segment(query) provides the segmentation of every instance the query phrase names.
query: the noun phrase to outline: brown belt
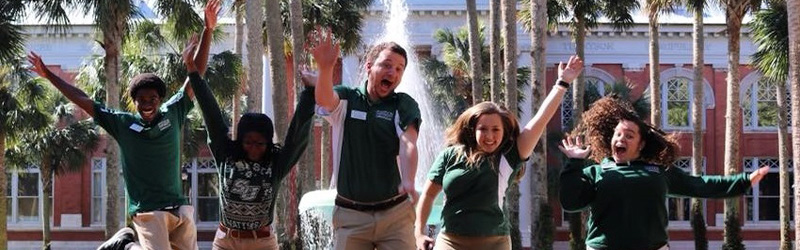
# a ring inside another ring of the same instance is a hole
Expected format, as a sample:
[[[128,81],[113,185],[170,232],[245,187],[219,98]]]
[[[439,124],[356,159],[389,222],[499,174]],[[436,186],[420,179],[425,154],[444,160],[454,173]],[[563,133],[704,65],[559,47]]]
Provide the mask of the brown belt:
[[[256,230],[243,230],[233,229],[223,226],[225,225],[220,224],[218,229],[224,232],[232,238],[240,238],[253,239],[270,237],[271,233],[271,229],[270,226],[264,226]]]
[[[361,211],[379,211],[388,209],[397,205],[407,200],[409,195],[402,194],[390,199],[385,201],[374,203],[362,203],[349,200],[338,195],[335,200],[335,205],[346,208]]]

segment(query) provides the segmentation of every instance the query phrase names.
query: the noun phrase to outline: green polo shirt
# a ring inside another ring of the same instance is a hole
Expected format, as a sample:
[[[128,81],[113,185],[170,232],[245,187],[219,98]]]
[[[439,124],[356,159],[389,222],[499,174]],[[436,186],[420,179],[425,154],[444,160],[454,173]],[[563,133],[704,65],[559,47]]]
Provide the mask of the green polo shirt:
[[[486,159],[479,162],[477,167],[471,166],[467,163],[466,155],[460,152],[463,146],[459,145],[446,147],[437,157],[430,170],[428,177],[432,182],[442,186],[445,197],[444,206],[442,210],[443,232],[450,234],[466,236],[489,236],[510,235],[510,223],[504,212],[505,195],[508,187],[512,182],[513,178],[523,165],[525,160],[520,158],[518,149],[515,144],[506,150],[496,160]],[[496,162],[496,167],[492,167],[492,162]]]
[[[119,145],[123,177],[125,181],[128,200],[128,212],[130,216],[138,212],[146,212],[173,205],[187,205],[188,201],[182,191],[180,161],[181,133],[187,114],[194,105],[181,89],[169,100],[161,105],[158,116],[151,123],[145,123],[138,113],[134,114],[109,109],[99,102],[94,103],[94,121],[116,139]]]
[[[404,93],[394,93],[387,97],[372,103],[368,98],[365,83],[359,88],[352,88],[344,86],[335,86],[334,90],[340,100],[335,110],[329,111],[320,108],[317,112],[332,124],[334,178],[331,185],[336,186],[338,194],[348,199],[360,202],[374,202],[386,200],[398,195],[398,187],[401,181],[397,160],[399,151],[400,135],[413,123],[418,129],[421,121],[419,108],[417,102],[411,97]]]
[[[665,205],[667,196],[683,197],[720,198],[742,195],[750,188],[750,181],[746,173],[730,176],[692,176],[677,168],[668,168],[639,161],[628,163],[616,163],[608,157],[602,163],[584,168],[583,160],[570,159],[567,166],[562,170],[560,178],[560,199],[563,209],[567,211],[577,211],[589,208],[590,213],[587,224],[586,245],[598,249],[619,249],[623,250],[656,249],[668,243],[668,213]]]

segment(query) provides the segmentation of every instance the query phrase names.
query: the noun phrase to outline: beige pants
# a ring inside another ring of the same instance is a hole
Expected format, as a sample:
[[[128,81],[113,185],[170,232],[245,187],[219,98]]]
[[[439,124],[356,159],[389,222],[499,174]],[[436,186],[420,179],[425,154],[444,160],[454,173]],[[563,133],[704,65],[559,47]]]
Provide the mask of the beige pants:
[[[488,236],[484,237],[462,236],[444,233],[440,233],[437,237],[436,241],[434,245],[434,250],[502,250],[511,249],[511,243],[510,236]]]
[[[246,250],[250,249],[257,250],[279,250],[276,234],[272,233],[269,237],[258,238],[254,239],[248,238],[235,238],[228,235],[224,231],[217,229],[212,248],[214,250]]]
[[[134,227],[138,234],[138,242],[141,247],[145,249],[166,249],[189,250],[198,250],[197,233],[194,221],[194,210],[192,206],[186,205],[182,205],[178,210],[177,216],[171,212],[161,211],[154,211],[141,213],[137,213],[132,219]]]
[[[669,249],[668,245],[665,245],[663,246],[656,250],[669,250]],[[589,246],[587,246],[587,250],[598,250]]]
[[[415,248],[415,238],[413,234],[413,225],[415,218],[415,213],[413,209],[413,204],[408,200],[386,210],[380,211],[361,211],[335,206],[333,213],[334,243],[334,249],[339,250],[409,250]]]

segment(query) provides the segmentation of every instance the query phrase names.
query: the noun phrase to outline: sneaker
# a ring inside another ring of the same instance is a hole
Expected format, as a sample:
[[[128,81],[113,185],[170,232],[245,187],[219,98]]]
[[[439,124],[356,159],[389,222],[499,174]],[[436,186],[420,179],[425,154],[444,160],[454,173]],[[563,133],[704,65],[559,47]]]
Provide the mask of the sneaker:
[[[97,248],[97,250],[124,250],[127,245],[135,241],[134,233],[133,229],[128,227],[124,227],[117,232],[109,239]]]

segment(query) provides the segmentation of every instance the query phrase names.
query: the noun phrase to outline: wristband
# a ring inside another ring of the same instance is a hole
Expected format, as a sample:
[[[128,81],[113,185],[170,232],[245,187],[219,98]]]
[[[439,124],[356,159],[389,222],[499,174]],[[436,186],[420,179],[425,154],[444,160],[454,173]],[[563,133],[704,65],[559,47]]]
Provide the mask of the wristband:
[[[558,85],[565,88],[565,89],[569,89],[570,88],[570,84],[569,83],[562,80],[563,79],[558,79],[557,81],[557,85]]]

